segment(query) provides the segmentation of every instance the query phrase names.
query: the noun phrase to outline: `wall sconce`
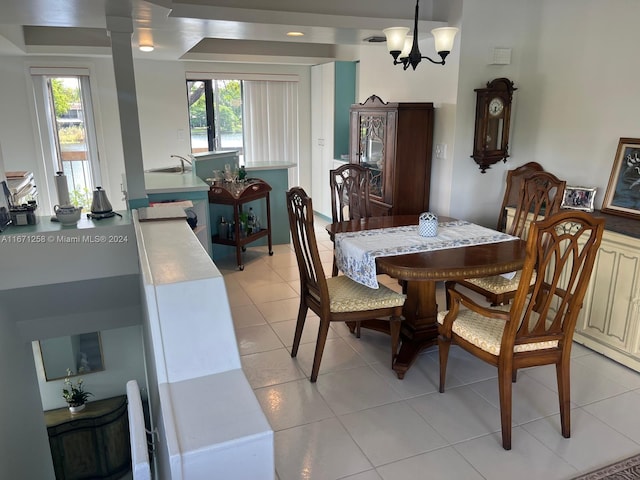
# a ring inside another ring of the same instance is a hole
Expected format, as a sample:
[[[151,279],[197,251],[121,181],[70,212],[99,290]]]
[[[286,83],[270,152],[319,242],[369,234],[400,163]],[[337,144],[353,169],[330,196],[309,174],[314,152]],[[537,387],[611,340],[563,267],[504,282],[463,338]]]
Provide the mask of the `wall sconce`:
[[[139,50],[143,52],[151,52],[154,50],[154,46],[150,44],[140,44],[139,46]]]
[[[418,46],[418,26],[419,0],[416,3],[413,36],[408,35],[409,28],[405,27],[394,27],[383,29],[385,35],[389,52],[394,57],[394,65],[402,64],[405,71],[411,65],[414,71],[422,59],[426,59],[435,64],[444,65],[445,59],[450,52],[458,29],[454,27],[446,27],[436,28],[431,31],[435,41],[435,48],[437,52],[441,57],[441,61],[437,61],[425,56],[422,56]]]

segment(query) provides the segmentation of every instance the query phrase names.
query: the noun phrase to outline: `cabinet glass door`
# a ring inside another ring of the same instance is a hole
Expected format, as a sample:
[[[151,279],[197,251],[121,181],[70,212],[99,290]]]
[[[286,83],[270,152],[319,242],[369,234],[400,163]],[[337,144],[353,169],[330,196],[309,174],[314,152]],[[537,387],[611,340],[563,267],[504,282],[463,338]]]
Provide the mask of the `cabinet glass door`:
[[[385,143],[386,119],[386,114],[359,115],[359,143],[360,161],[361,165],[368,168],[370,173],[370,195],[382,198],[384,194]]]

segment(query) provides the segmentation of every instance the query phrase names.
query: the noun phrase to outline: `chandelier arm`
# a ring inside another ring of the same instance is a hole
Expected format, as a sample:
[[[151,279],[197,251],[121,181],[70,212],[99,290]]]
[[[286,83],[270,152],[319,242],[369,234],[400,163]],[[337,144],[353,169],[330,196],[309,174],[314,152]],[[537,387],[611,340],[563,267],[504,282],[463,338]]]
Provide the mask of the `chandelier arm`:
[[[421,56],[421,59],[425,59],[430,61],[431,63],[440,65],[444,65],[445,63],[445,59],[443,58],[439,61],[434,60],[426,56]]]

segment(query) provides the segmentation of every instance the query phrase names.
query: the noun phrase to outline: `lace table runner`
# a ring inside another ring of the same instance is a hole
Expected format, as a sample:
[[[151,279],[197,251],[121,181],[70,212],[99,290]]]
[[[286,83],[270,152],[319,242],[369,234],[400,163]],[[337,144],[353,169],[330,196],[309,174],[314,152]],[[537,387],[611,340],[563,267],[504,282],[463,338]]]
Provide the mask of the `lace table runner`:
[[[354,232],[340,233],[335,234],[335,255],[338,268],[348,277],[370,288],[378,288],[376,268],[375,261],[376,257],[415,253],[514,240],[519,238],[465,221],[458,220],[449,222],[439,222],[438,227],[438,234],[434,237],[423,237],[418,234],[418,225],[406,226]]]

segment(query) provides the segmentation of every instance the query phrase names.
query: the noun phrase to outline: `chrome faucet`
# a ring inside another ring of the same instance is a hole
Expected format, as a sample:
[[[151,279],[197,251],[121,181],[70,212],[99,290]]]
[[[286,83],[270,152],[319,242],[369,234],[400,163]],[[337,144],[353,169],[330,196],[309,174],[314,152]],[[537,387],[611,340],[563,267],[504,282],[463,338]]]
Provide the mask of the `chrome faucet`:
[[[185,162],[192,166],[194,166],[193,165],[192,161],[182,156],[173,154],[169,156],[172,158],[177,158],[180,160],[181,168],[181,173],[184,173],[185,171]]]

